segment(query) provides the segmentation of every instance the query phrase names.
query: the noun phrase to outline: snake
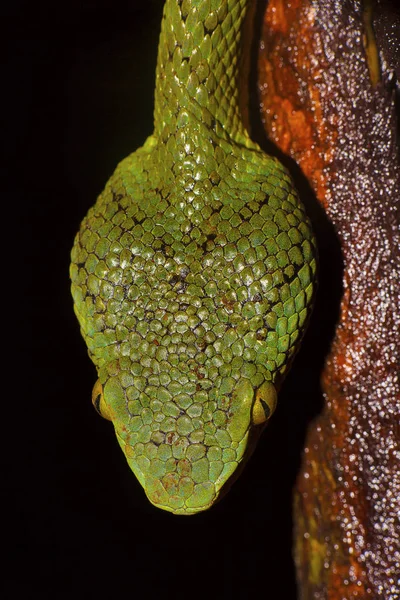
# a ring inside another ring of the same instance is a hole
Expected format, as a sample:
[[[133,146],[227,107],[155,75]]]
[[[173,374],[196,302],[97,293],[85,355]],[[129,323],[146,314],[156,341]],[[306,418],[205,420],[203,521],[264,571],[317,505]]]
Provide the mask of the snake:
[[[243,53],[244,21],[251,3],[247,0],[166,0],[163,10],[155,79],[154,130],[144,144],[120,163],[81,224],[72,248],[70,274],[74,309],[90,356],[99,376],[93,388],[92,401],[99,414],[113,423],[116,437],[130,467],[153,505],[178,515],[192,515],[213,507],[237,479],[276,407],[278,392],[300,345],[312,311],[317,283],[317,249],[311,223],[288,171],[275,157],[267,155],[251,138],[241,108],[239,89]]]

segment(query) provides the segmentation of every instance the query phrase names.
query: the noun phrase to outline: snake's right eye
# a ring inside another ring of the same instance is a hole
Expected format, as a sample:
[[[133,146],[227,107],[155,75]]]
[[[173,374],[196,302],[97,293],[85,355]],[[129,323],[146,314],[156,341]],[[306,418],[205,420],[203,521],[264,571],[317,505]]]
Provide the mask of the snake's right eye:
[[[100,381],[101,380],[97,380],[93,388],[92,393],[92,403],[94,407],[100,416],[109,420],[108,411],[104,399],[103,391],[103,387]]]

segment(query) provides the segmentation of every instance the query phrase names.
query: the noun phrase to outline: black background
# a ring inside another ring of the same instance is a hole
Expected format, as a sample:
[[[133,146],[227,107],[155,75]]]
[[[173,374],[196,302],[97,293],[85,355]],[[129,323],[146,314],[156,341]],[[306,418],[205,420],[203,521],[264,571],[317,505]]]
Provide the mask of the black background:
[[[3,13],[3,39],[6,43],[2,98],[6,108],[1,111],[6,155],[2,204],[12,212],[3,222],[3,266],[7,271],[3,298],[6,304],[4,329],[11,327],[4,341],[11,367],[3,366],[3,438],[7,443],[2,454],[3,490],[11,508],[3,511],[5,566],[0,582],[6,598],[111,598],[124,592],[136,598],[250,598],[257,593],[266,598],[296,598],[292,550],[292,489],[300,462],[307,424],[321,409],[319,374],[331,337],[340,294],[340,267],[334,237],[315,206],[312,195],[296,169],[290,165],[319,230],[321,260],[330,273],[321,283],[318,302],[306,340],[282,391],[279,406],[251,461],[226,498],[208,512],[193,517],[177,517],[152,507],[127,465],[114,436],[111,424],[97,416],[89,400],[96,377],[73,313],[69,287],[69,254],[78,225],[120,160],[142,143],[152,130],[153,84],[162,1],[72,1],[67,3],[19,2]]]

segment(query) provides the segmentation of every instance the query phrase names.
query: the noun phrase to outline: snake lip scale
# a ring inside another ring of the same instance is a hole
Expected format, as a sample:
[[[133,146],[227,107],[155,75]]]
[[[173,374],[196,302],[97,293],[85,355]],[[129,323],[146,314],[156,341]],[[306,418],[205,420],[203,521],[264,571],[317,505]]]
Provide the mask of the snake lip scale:
[[[176,514],[194,514],[213,505],[238,474],[276,406],[277,392],[302,339],[312,307],[316,284],[316,247],[311,225],[288,172],[276,159],[266,155],[250,138],[241,116],[238,86],[239,82],[243,23],[249,3],[244,0],[166,0],[164,8],[156,71],[154,132],[139,149],[121,162],[82,223],[72,248],[71,275],[74,308],[91,358],[99,372],[92,399],[100,414],[113,422],[117,438],[130,466],[153,504]]]

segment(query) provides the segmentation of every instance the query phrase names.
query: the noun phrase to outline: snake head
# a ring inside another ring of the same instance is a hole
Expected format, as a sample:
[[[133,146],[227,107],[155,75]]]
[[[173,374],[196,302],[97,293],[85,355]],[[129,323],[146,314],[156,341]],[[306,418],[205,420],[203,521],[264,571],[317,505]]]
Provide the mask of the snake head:
[[[165,402],[166,389],[145,390],[151,399],[145,408],[139,400],[128,400],[132,395],[132,387],[127,385],[127,377],[123,375],[109,378],[103,387],[99,380],[95,384],[92,397],[93,403],[100,414],[113,422],[119,443],[132,470],[143,487],[149,499],[155,506],[177,514],[190,515],[210,508],[228,488],[253,449],[255,440],[275,409],[277,396],[274,385],[267,381],[255,390],[249,379],[243,378],[236,381],[221,381],[221,388],[207,392],[207,398],[203,392],[181,393]]]
[[[75,310],[91,357],[97,368],[100,383],[95,386],[94,402],[104,416],[112,420],[120,444],[131,467],[153,504],[178,514],[190,514],[209,508],[225,491],[249,455],[262,424],[270,417],[276,405],[276,392],[298,348],[311,310],[315,287],[316,259],[312,229],[288,175],[275,161],[236,145],[225,148],[193,149],[193,156],[216,155],[212,160],[228,178],[224,184],[216,171],[206,178],[204,169],[192,174],[190,149],[183,149],[185,161],[174,164],[180,177],[172,179],[166,162],[158,159],[163,151],[152,138],[144,147],[123,161],[82,224],[72,252],[71,276]]]

